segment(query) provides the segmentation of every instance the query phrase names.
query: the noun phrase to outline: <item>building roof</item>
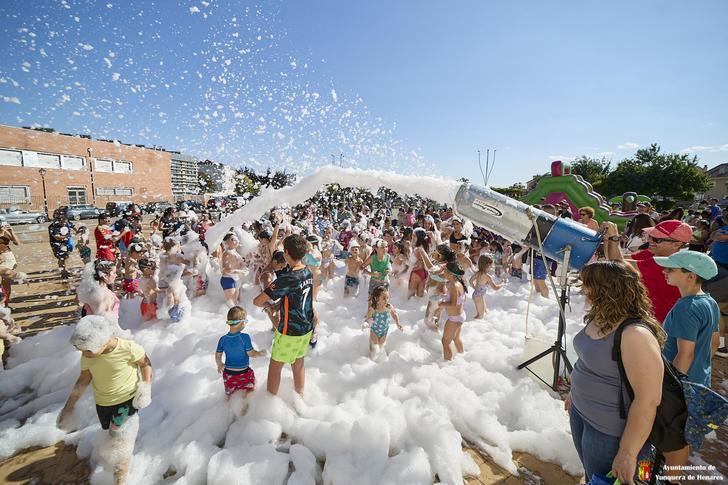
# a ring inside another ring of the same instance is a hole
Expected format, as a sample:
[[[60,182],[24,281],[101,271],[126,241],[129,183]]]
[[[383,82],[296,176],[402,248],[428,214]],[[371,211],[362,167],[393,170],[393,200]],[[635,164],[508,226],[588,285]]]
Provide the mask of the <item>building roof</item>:
[[[728,177],[728,163],[723,163],[711,169],[706,172],[707,175],[712,178],[724,177]]]

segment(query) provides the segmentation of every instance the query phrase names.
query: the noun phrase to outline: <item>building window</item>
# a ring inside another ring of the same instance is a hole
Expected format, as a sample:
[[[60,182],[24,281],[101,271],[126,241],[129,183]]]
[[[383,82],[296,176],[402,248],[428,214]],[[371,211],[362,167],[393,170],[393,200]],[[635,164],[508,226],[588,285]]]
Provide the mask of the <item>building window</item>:
[[[96,189],[97,195],[102,196],[113,196],[114,194],[114,189],[112,188],[103,188],[99,187]]]
[[[25,204],[30,202],[30,190],[28,186],[0,186],[0,203],[5,204]]]
[[[133,189],[131,188],[116,188],[115,191],[115,195],[120,196],[132,196],[133,194]]]
[[[113,160],[103,159],[95,159],[95,170],[98,172],[113,172]]]
[[[115,161],[114,164],[114,172],[119,173],[131,173],[132,171],[132,163],[129,161]]]
[[[0,149],[0,165],[22,166],[22,152],[17,150]]]
[[[84,170],[84,161],[83,157],[72,156],[68,156],[64,155],[62,158],[62,166],[64,169],[77,170]]]
[[[96,190],[97,195],[102,196],[133,196],[133,188],[124,187],[110,188],[98,187]]]
[[[68,199],[69,205],[74,206],[87,204],[86,197],[86,187],[68,187],[67,189]]]
[[[60,155],[41,153],[26,151],[23,158],[24,166],[29,167],[52,168],[60,168]]]

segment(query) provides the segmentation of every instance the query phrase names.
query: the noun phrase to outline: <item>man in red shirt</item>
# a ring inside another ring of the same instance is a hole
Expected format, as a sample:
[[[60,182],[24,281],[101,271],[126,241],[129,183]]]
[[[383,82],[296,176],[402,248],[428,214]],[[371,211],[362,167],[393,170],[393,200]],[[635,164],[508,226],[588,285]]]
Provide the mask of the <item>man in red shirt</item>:
[[[649,238],[649,248],[631,254],[631,259],[624,259],[619,244],[619,233],[617,227],[614,223],[606,222],[602,225],[608,230],[605,234],[606,253],[609,259],[626,261],[634,264],[640,273],[653,307],[653,312],[657,320],[662,323],[669,312],[681,296],[677,287],[668,285],[662,268],[654,262],[654,256],[667,257],[678,252],[689,243],[692,236],[692,230],[689,225],[677,220],[666,220],[653,227],[642,230]]]
[[[110,226],[110,217],[105,213],[101,213],[98,218],[98,225],[94,232],[97,250],[96,259],[110,261],[115,261],[116,255],[116,251],[115,243],[118,239],[118,235],[115,236]]]

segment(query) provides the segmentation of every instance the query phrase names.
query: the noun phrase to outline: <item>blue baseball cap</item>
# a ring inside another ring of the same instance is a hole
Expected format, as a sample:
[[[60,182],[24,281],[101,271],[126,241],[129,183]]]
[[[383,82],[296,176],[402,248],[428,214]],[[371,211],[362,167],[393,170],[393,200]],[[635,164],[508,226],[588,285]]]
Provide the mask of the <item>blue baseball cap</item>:
[[[690,250],[684,250],[676,253],[668,257],[654,257],[655,262],[662,267],[671,268],[680,268],[696,274],[704,280],[709,280],[716,276],[718,272],[717,266],[714,260],[709,256],[704,253]]]

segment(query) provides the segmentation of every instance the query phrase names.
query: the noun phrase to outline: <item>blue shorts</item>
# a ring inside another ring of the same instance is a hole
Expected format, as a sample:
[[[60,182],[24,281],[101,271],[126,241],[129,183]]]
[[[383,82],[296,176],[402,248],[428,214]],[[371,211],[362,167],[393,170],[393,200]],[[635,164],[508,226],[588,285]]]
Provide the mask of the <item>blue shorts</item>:
[[[376,288],[382,286],[386,288],[389,288],[389,282],[371,279],[369,281],[368,294],[370,294],[371,295]]]
[[[221,285],[223,289],[223,290],[232,289],[236,288],[237,284],[236,280],[234,278],[230,277],[226,277],[222,276],[220,280]]]
[[[533,263],[533,274],[532,276],[534,280],[545,280],[547,276],[546,266],[541,258],[534,258]]]
[[[352,277],[347,275],[345,278],[345,287],[349,287],[354,288],[358,287],[360,283],[360,281],[358,277]]]
[[[177,322],[181,321],[184,317],[185,315],[183,307],[182,309],[179,305],[175,305],[168,310],[168,314],[170,318],[173,322]]]

